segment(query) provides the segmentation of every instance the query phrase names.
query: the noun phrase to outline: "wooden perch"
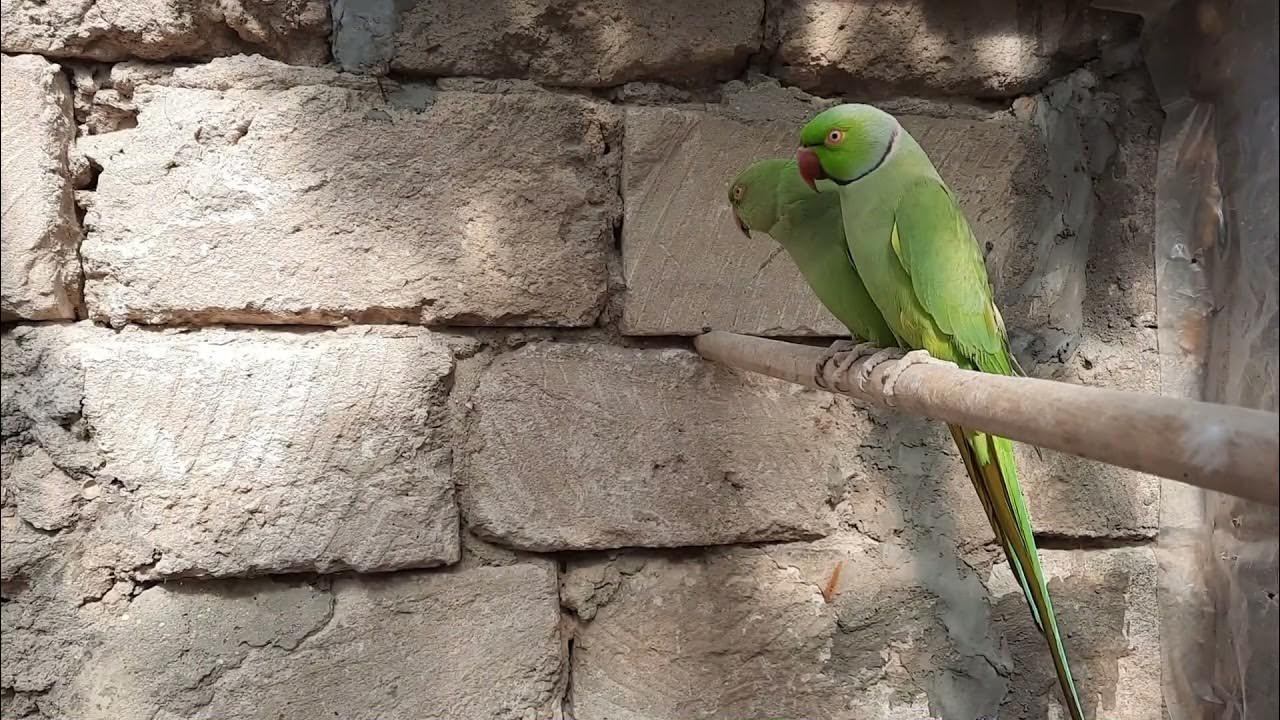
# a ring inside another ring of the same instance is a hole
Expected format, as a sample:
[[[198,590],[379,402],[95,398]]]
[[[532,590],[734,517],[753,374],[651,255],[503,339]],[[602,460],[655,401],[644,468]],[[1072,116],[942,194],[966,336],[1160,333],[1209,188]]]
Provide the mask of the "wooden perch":
[[[876,367],[862,393],[852,379],[866,361],[864,357],[838,378],[831,363],[825,367],[824,383],[860,400],[1010,438],[1014,440],[1160,476],[1275,506],[1280,505],[1280,415],[1250,409],[1037,379],[980,373],[940,364],[918,364],[907,367],[895,382],[892,406],[886,400],[882,386],[894,360]],[[697,337],[694,344],[703,358],[818,389],[816,365],[823,348],[717,331]]]

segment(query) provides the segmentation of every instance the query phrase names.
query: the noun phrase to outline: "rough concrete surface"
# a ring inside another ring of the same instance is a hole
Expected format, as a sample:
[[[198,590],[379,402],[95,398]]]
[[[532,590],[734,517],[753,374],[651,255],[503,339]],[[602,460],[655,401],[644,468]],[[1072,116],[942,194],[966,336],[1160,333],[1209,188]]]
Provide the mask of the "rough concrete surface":
[[[101,61],[119,61],[133,58],[187,60],[254,52],[292,63],[317,65],[328,61],[329,3],[325,0],[222,0],[213,3],[202,0],[0,0],[0,44],[5,52],[27,52],[62,58],[83,58]]]
[[[119,333],[83,325],[14,329],[4,335],[5,412],[14,427],[6,430],[6,490],[18,516],[37,527],[55,529],[78,519],[93,540],[86,554],[93,565],[132,571],[139,577],[228,576],[297,571],[388,570],[453,562],[458,558],[458,532],[442,407],[454,362],[447,348],[426,331],[354,328],[331,334],[213,330],[176,334],[135,330]]]
[[[413,2],[399,15],[392,70],[430,75],[474,75],[490,77],[522,77],[554,85],[597,87],[618,85],[628,81],[658,79],[669,82],[728,80],[743,70],[760,45],[764,0],[696,2],[677,0],[637,3],[626,0],[448,0]]]
[[[884,540],[908,530],[932,531],[938,542],[970,547],[993,542],[992,530],[944,424],[886,412],[874,416],[878,427],[861,439],[856,463],[849,468],[837,508],[838,522]],[[1020,482],[1035,532],[1038,536],[1087,540],[1139,540],[1155,538],[1158,527],[1159,484],[1155,478],[1045,450],[1041,459],[1031,447],[1020,444],[1016,447]]]
[[[765,335],[843,335],[847,332],[823,309],[784,254],[760,271],[774,244],[762,233],[746,241],[732,222],[726,192],[732,177],[756,159],[792,155],[797,144],[796,127],[823,107],[824,102],[765,80],[731,89],[723,103],[706,109],[634,108],[627,111],[622,186],[625,208],[622,236],[623,272],[627,287],[621,324],[624,333],[640,335],[696,334],[707,328]],[[1031,125],[1006,115],[988,114],[980,119],[902,115],[902,122],[927,151],[960,200],[979,238],[1000,249],[1035,231],[1044,203],[1044,149]]]
[[[332,43],[333,59],[343,70],[361,73],[385,74],[395,53],[395,36],[398,23],[398,0],[332,0],[333,28]]]
[[[84,138],[81,148],[103,168],[96,191],[86,194],[86,295],[90,318],[117,323],[231,322],[342,324],[353,322],[409,322],[506,325],[591,325],[603,306],[606,282],[605,257],[616,212],[614,112],[599,103],[543,92],[500,94],[437,92],[427,85],[385,87],[322,70],[299,70],[256,59],[235,59],[158,77],[137,68],[114,89],[128,88],[139,109],[136,128]]]
[[[587,549],[632,546],[677,546],[817,537],[833,529],[830,495],[837,490],[869,421],[847,412],[848,403],[769,379],[716,368],[686,350],[633,350],[604,345],[538,343],[498,358],[484,373],[467,404],[474,408],[467,423],[458,472],[464,516],[473,531],[508,545],[533,550]]]
[[[0,175],[0,203],[3,207],[3,227],[0,240],[4,261],[0,277],[0,320],[73,318],[79,301],[80,271],[75,252],[81,236],[73,205],[68,156],[75,135],[69,84],[57,65],[37,56],[2,56],[3,113],[0,119],[3,165]]]
[[[1000,563],[988,581],[985,567],[946,553],[917,550],[899,540],[880,542],[852,533],[814,543],[708,550],[678,555],[633,552],[616,557],[572,562],[563,578],[562,598],[592,619],[580,621],[574,637],[572,704],[577,720],[640,720],[775,717],[899,720],[903,718],[1047,717],[1058,700],[1051,662],[1007,567]],[[1155,624],[1155,561],[1149,548],[1093,551],[1046,551],[1042,556],[1089,716],[1152,720],[1160,718],[1158,633]]]
[[[773,51],[771,72],[806,90],[830,94],[848,94],[865,100],[911,94],[989,97],[1009,97],[1037,89],[1046,82],[1099,55],[1100,46],[1135,38],[1139,24],[1135,16],[1090,8],[1089,0],[984,0],[960,3],[938,0],[887,3],[870,0],[799,0],[769,3],[766,43]]]

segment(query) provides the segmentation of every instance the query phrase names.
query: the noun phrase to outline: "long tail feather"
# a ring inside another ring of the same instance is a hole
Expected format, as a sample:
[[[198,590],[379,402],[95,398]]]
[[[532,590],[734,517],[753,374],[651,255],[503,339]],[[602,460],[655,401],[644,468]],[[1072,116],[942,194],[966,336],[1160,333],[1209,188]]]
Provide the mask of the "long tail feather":
[[[997,539],[1005,553],[1011,569],[1021,588],[1037,627],[1045,637],[1051,651],[1056,674],[1072,720],[1084,720],[1084,715],[1066,655],[1035,544],[1030,520],[1018,481],[1012,442],[1006,439],[966,430],[950,424],[949,429],[964,461],[967,472],[982,503]]]

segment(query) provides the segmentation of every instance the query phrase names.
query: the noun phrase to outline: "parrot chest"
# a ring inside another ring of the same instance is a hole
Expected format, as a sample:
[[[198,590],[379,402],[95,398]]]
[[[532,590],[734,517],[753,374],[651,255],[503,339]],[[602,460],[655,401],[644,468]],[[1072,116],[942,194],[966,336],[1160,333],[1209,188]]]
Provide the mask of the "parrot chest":
[[[880,310],[887,324],[903,345],[910,348],[928,350],[937,357],[951,360],[954,353],[948,338],[940,331],[916,296],[911,279],[893,246],[894,224],[898,198],[897,193],[863,189],[851,185],[843,189],[849,196],[842,195],[842,206],[845,210],[844,224],[851,257],[872,299]]]
[[[903,333],[908,330],[895,321],[903,309],[914,302],[910,278],[902,267],[892,246],[893,214],[896,199],[867,193],[852,186],[842,189],[842,206],[845,210],[844,225],[850,255],[872,298],[895,333],[903,340],[909,340]]]

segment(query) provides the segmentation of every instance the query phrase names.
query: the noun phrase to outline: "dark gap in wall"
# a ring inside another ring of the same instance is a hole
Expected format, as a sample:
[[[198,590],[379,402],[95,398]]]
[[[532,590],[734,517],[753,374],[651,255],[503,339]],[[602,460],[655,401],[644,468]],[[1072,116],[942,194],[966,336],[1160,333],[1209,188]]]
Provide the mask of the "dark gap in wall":
[[[82,189],[89,192],[92,192],[97,190],[100,175],[103,171],[103,167],[97,162],[91,159],[85,158],[89,168],[89,174],[88,179],[85,185]],[[77,212],[83,216],[84,208],[77,202]]]
[[[72,185],[73,203],[77,235],[74,249],[77,272],[77,286],[75,291],[74,308],[75,320],[85,320],[88,315],[85,296],[86,282],[86,273],[82,250],[86,235],[85,221],[88,209],[80,202],[79,191],[95,191],[103,167],[79,154],[77,146],[80,138],[80,120],[76,107],[77,87],[74,68],[65,61],[58,66],[69,88],[70,118],[73,128],[72,144],[68,149],[68,155],[64,160],[68,175],[67,181]],[[79,163],[84,163],[81,167],[74,167]]]
[[[1142,535],[1132,535],[1108,537],[1093,537],[1071,536],[1060,534],[1035,532],[1036,545],[1042,550],[1103,550],[1142,547],[1156,545],[1156,538]]]
[[[563,692],[561,698],[561,706],[564,717],[569,718],[573,718],[573,665],[575,649],[575,638],[571,636],[567,639],[566,646],[566,650],[564,674],[565,679]]]
[[[743,67],[737,76],[738,80],[747,81],[756,73],[768,75],[768,68],[772,65],[777,48],[775,44],[771,43],[769,31],[770,1],[766,0],[762,5],[758,28],[759,36],[759,44],[757,50],[747,57]]]

